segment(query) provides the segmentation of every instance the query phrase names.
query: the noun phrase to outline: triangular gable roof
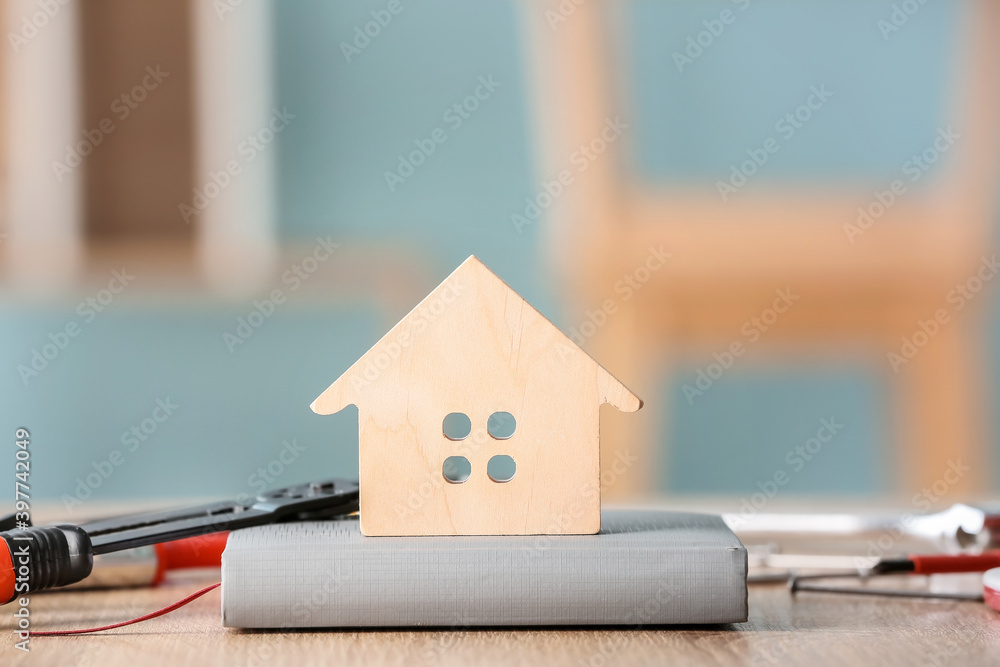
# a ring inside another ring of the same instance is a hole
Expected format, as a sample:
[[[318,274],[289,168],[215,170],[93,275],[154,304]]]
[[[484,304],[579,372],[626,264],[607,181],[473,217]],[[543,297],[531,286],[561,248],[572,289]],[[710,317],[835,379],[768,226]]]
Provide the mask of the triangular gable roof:
[[[335,413],[356,402],[357,398],[351,384],[352,375],[365,367],[369,359],[381,352],[387,340],[392,339],[395,332],[406,325],[422,308],[425,304],[439,297],[453,278],[464,277],[470,280],[494,280],[499,282],[507,292],[508,301],[516,300],[523,307],[531,310],[562,339],[564,344],[573,352],[593,362],[598,368],[597,379],[600,404],[607,403],[624,412],[634,412],[642,407],[643,402],[607,370],[592,358],[476,257],[471,255],[437,287],[415,307],[320,395],[310,406],[315,413],[326,415]]]

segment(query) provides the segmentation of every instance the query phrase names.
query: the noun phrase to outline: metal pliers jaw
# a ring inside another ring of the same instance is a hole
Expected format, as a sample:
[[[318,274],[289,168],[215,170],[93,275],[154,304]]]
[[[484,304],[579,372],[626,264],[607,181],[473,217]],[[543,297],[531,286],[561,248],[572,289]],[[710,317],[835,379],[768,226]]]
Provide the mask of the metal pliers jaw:
[[[24,593],[75,583],[87,577],[92,570],[94,555],[214,533],[279,522],[330,518],[355,512],[358,508],[358,483],[345,480],[326,480],[274,490],[246,500],[213,503],[177,510],[133,514],[86,523],[79,526],[66,524],[46,527],[30,527],[0,532],[0,605]]]

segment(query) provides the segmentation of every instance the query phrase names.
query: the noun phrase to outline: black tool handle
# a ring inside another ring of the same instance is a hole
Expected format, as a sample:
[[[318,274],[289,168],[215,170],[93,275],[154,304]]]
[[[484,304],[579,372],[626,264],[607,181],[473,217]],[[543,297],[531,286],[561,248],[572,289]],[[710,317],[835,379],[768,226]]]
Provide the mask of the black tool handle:
[[[0,532],[0,605],[26,593],[75,583],[90,575],[93,565],[93,551],[90,538],[84,529],[71,525],[59,525],[48,527],[33,527]]]

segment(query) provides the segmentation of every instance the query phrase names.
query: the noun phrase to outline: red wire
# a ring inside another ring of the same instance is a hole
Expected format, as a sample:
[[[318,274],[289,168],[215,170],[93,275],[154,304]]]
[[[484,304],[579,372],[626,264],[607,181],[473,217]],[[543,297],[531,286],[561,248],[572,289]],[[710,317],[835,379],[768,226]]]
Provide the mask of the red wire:
[[[130,620],[118,623],[94,628],[73,630],[45,631],[31,631],[31,636],[45,636],[74,635],[104,631],[142,622],[164,615],[184,606],[211,591],[221,586],[221,582],[206,587],[192,594],[181,600],[159,610]]]

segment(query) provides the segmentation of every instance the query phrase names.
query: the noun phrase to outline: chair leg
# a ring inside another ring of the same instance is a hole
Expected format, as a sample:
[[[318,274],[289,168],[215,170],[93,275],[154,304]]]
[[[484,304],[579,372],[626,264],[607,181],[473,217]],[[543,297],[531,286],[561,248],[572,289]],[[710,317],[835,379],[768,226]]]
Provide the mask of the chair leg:
[[[655,361],[662,357],[661,346],[651,344],[645,337],[637,314],[631,303],[620,304],[616,312],[610,315],[602,326],[596,327],[583,347],[600,363],[623,382],[644,401],[644,407],[635,413],[623,414],[607,406],[601,411],[601,448],[602,498],[613,501],[653,495],[657,490],[657,480],[661,456],[655,435],[663,419],[659,387],[663,386],[663,379],[658,370],[663,366]]]
[[[982,393],[987,388],[981,373],[983,347],[979,338],[982,327],[975,322],[975,313],[956,313],[906,362],[902,354],[896,359],[897,369],[892,374],[895,386],[897,424],[900,444],[897,451],[901,474],[898,480],[902,491],[912,495],[913,503],[923,510],[929,503],[935,506],[952,499],[983,492],[990,468],[985,441],[986,431],[982,407],[986,400]],[[896,337],[892,351],[900,352],[901,341]],[[906,336],[913,341],[914,334]]]

